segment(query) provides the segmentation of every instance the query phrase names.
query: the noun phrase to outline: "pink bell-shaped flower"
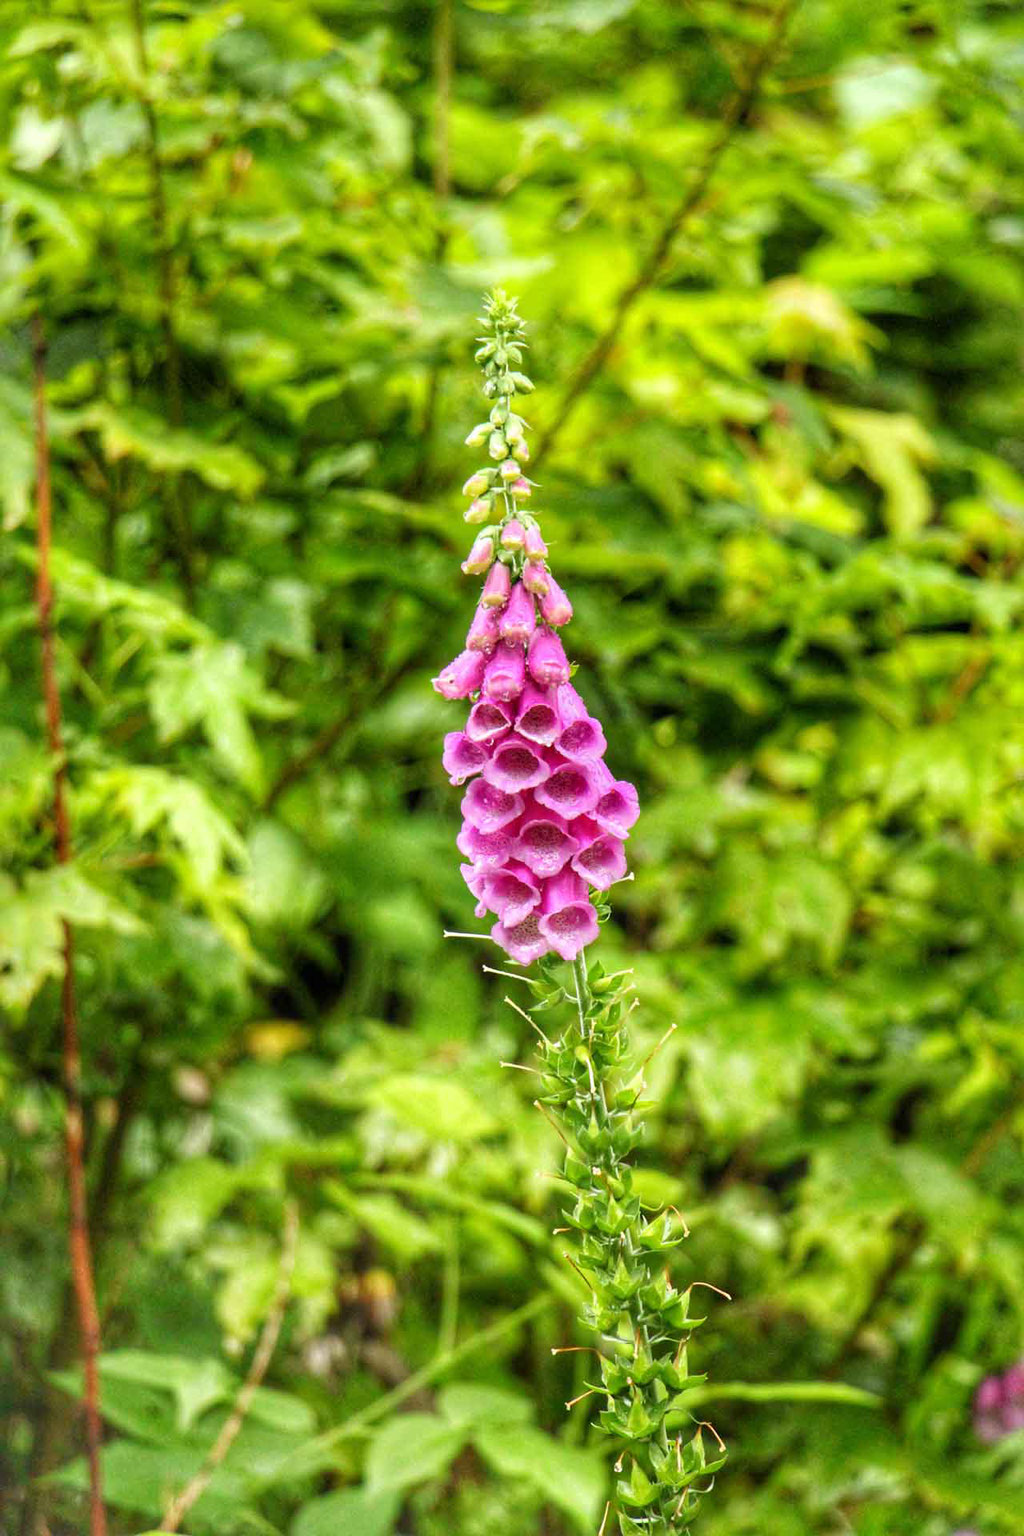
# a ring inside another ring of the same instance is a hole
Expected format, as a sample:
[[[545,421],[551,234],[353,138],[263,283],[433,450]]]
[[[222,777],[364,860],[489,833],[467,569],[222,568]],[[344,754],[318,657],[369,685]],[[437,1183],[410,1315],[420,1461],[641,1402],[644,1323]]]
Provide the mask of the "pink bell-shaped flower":
[[[483,680],[485,667],[485,659],[481,652],[467,650],[462,653],[431,681],[436,691],[444,697],[451,700],[465,698],[478,691]]]

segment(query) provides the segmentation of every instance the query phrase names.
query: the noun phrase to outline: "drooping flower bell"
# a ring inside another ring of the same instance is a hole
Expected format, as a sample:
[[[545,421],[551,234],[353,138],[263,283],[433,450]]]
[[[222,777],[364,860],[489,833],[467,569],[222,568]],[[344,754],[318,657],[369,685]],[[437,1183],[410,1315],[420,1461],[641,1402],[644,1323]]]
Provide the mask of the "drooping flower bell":
[[[489,911],[497,918],[491,934],[513,959],[525,965],[551,951],[570,961],[597,936],[597,914],[590,896],[626,876],[625,841],[638,813],[636,790],[606,768],[606,735],[569,679],[571,668],[559,633],[573,618],[572,604],[550,570],[549,552],[537,519],[524,505],[533,488],[519,467],[528,460],[524,421],[513,409],[514,395],[533,390],[522,372],[524,327],[513,302],[498,291],[485,301],[484,331],[477,357],[483,366],[490,416],[467,436],[469,446],[486,448],[491,462],[468,477],[463,491],[474,498],[467,521],[490,521],[477,537],[462,570],[485,579],[462,653],[433,683],[447,699],[473,699],[464,728],[446,735],[443,762],[453,785],[468,784],[462,803],[464,822],[458,840],[463,872],[479,914]]]

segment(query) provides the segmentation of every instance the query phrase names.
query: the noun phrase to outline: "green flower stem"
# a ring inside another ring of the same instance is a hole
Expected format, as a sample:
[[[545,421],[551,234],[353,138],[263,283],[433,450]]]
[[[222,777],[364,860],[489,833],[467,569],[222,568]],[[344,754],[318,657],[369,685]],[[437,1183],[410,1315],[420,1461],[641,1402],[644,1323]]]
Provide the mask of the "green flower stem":
[[[573,984],[568,988],[560,962],[544,960],[532,985],[531,1015],[551,1014],[563,1027],[540,1035],[542,1090],[537,1101],[558,1129],[567,1148],[561,1177],[574,1198],[563,1211],[564,1229],[573,1239],[565,1257],[590,1289],[580,1320],[599,1337],[598,1364],[584,1394],[604,1399],[598,1422],[612,1439],[617,1476],[613,1514],[621,1536],[667,1536],[692,1524],[709,1477],[725,1459],[705,1453],[702,1425],[689,1413],[703,1378],[688,1375],[685,1341],[702,1319],[689,1316],[690,1288],[677,1290],[666,1266],[666,1255],[682,1241],[686,1230],[678,1213],[645,1211],[634,1191],[629,1158],[643,1134],[635,1114],[643,1088],[642,1074],[632,1063],[626,1022],[633,1005],[630,978],[607,975],[582,952],[572,964]]]

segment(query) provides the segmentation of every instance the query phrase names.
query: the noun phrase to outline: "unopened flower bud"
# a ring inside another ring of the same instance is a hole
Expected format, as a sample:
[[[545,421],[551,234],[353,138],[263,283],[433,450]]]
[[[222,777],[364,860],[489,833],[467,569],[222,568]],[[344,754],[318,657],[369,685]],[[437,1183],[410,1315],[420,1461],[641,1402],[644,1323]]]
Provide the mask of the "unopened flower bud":
[[[528,444],[525,439],[521,439],[513,444],[512,452],[517,461],[522,464],[528,462],[530,457],[530,453]]]
[[[542,688],[569,682],[570,670],[560,639],[551,630],[537,628],[530,642],[528,656],[529,671],[534,681]]]
[[[489,436],[488,447],[489,456],[496,461],[504,459],[508,452],[508,445],[502,431],[492,431]]]
[[[483,692],[488,699],[500,702],[507,702],[518,697],[523,689],[525,681],[524,653],[522,647],[502,641],[487,664],[483,682]]]
[[[548,554],[548,548],[541,534],[539,526],[535,523],[527,524],[525,540],[525,552],[530,559],[539,560],[546,558]]]
[[[510,375],[516,391],[526,394],[532,393],[535,387],[532,381],[525,375],[519,372],[514,372]]]
[[[532,495],[532,484],[526,477],[518,476],[512,482],[509,488],[514,495],[522,497],[528,497]]]
[[[502,480],[507,482],[515,480],[519,477],[519,464],[513,459],[510,458],[503,461],[499,466],[499,472]]]
[[[548,592],[551,579],[545,565],[540,560],[527,560],[523,566],[522,581],[528,591],[543,598]]]
[[[507,402],[503,401],[499,401],[490,411],[490,422],[495,426],[502,426],[508,421],[510,414]]]
[[[480,651],[487,655],[494,651],[500,637],[499,626],[499,609],[494,606],[488,606],[481,602],[476,611],[467,635],[466,646],[468,650]]]
[[[548,589],[541,602],[541,612],[546,623],[559,628],[569,622],[573,615],[573,608],[568,598],[555,579],[548,573]]]
[[[465,439],[466,446],[475,448],[483,445],[489,436],[490,428],[487,422],[476,425]]]
[[[480,495],[488,489],[490,484],[490,474],[484,470],[479,470],[469,477],[464,484],[462,490],[464,495],[476,497]]]
[[[495,552],[493,538],[489,535],[478,537],[472,547],[468,557],[462,564],[461,568],[464,574],[482,574],[490,568],[494,559]]]
[[[536,627],[536,616],[534,599],[521,582],[515,584],[500,620],[499,629],[502,639],[521,644],[528,642]]]
[[[511,587],[511,580],[508,566],[499,561],[491,565],[481,596],[481,604],[486,607],[503,608],[508,599]]]
[[[500,532],[500,543],[503,548],[512,551],[518,551],[523,549],[525,541],[525,530],[521,522],[517,519],[512,519],[504,524]]]
[[[486,659],[481,652],[467,650],[462,653],[431,681],[436,691],[444,697],[451,700],[464,698],[479,690],[484,677]]]
[[[490,498],[485,496],[475,498],[463,515],[465,523],[478,524],[485,522],[490,515],[492,510]]]

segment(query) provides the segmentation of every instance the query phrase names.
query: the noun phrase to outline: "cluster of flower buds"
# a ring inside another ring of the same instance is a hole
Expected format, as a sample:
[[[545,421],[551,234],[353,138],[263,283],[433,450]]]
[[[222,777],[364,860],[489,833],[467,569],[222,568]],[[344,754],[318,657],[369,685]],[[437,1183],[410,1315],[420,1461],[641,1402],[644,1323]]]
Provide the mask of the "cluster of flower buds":
[[[533,489],[519,469],[528,457],[524,421],[511,410],[514,393],[532,390],[530,381],[514,368],[523,361],[523,325],[512,302],[499,291],[486,300],[485,335],[477,355],[485,371],[484,394],[495,401],[489,421],[476,427],[467,441],[486,444],[498,467],[478,470],[465,484],[473,498],[467,520],[493,519],[477,536],[462,570],[485,579],[463,651],[433,682],[444,698],[473,700],[465,728],[446,736],[443,762],[454,785],[471,781],[462,803],[464,823],[458,839],[466,882],[477,903],[477,916],[496,915],[492,935],[513,959],[526,964],[552,951],[570,961],[597,936],[597,915],[589,893],[604,890],[627,873],[623,844],[639,812],[634,786],[616,779],[604,763],[605,735],[570,682],[570,668],[558,631],[572,619],[573,607],[548,568],[548,551],[535,516],[519,504]]]
[[[982,1381],[975,1396],[973,1414],[975,1432],[979,1440],[986,1444],[994,1444],[1009,1435],[1024,1428],[1024,1358],[1002,1373],[989,1376]]]

